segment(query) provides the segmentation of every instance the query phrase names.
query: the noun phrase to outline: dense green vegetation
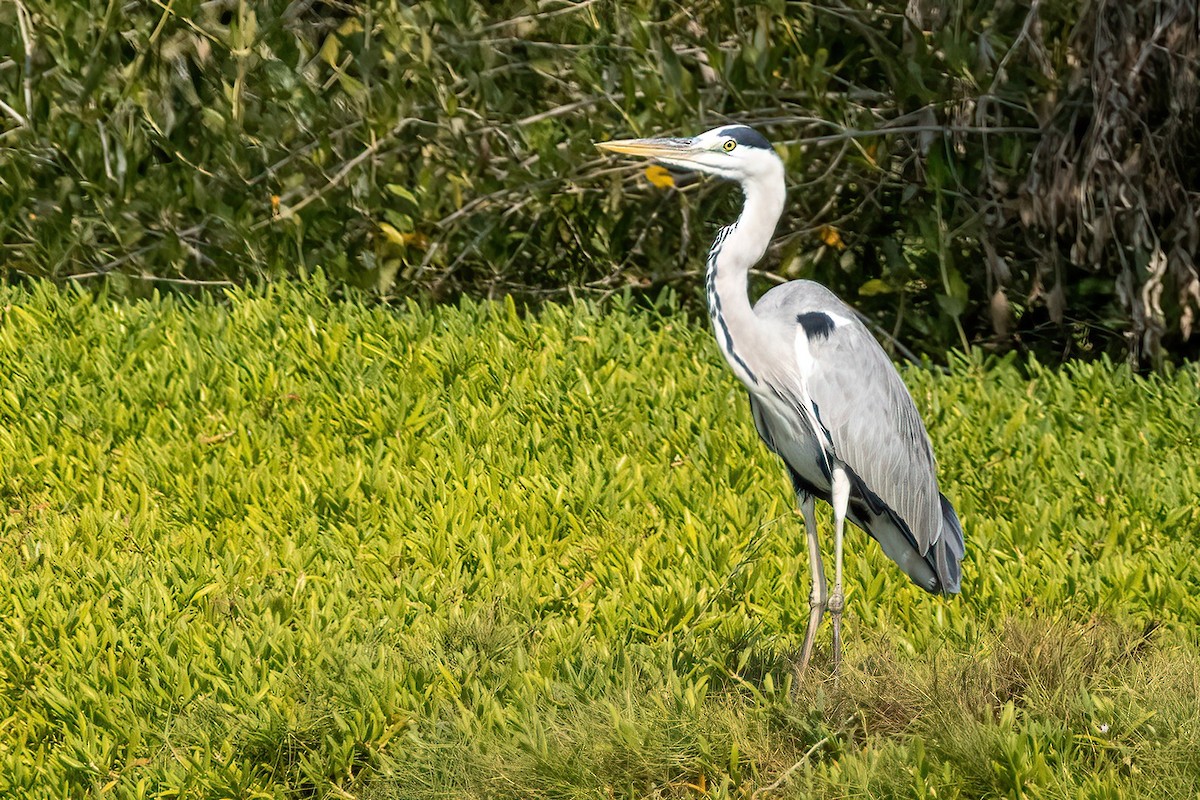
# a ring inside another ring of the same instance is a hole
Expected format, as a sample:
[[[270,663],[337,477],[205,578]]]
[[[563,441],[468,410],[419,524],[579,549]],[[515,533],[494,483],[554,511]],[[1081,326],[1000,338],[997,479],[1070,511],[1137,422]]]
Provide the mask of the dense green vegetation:
[[[802,543],[783,473],[757,442],[741,390],[719,365],[714,345],[668,302],[654,312],[553,305],[522,318],[510,303],[396,310],[328,300],[322,279],[310,288],[231,292],[226,302],[122,301],[38,285],[0,289],[0,742],[0,793],[7,797],[889,797],[1116,798],[1193,796],[1200,788],[1200,562],[1198,369],[1143,380],[1103,362],[1056,371],[958,358],[948,372],[905,371],[939,454],[944,491],[957,503],[969,538],[962,597],[933,599],[911,586],[857,530],[848,538],[848,665],[836,683],[823,662],[791,698],[788,654],[798,646],[807,605]]]
[[[1191,155],[1198,150],[1200,36],[1194,0],[846,0],[834,4],[773,0],[423,0],[175,0],[140,4],[94,0],[16,0],[0,4],[0,262],[5,274],[109,283],[111,291],[146,295],[156,287],[296,275],[320,266],[335,284],[369,288],[382,297],[603,297],[635,286],[653,296],[665,285],[694,298],[694,275],[717,225],[730,221],[737,193],[710,183],[664,193],[595,151],[593,141],[632,135],[686,134],[732,119],[756,124],[778,143],[791,180],[791,204],[763,268],[774,277],[814,276],[859,306],[906,344],[939,360],[950,345],[1035,352],[1046,362],[1105,353],[1137,363],[1196,354],[1200,339],[1189,337],[1200,309],[1200,174]]]

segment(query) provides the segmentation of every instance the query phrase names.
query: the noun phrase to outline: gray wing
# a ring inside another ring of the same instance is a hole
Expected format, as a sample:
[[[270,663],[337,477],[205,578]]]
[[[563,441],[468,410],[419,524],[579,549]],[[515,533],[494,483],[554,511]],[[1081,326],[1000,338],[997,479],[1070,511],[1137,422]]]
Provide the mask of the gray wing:
[[[851,325],[838,326],[824,339],[818,337],[809,343],[816,363],[807,391],[816,408],[818,419],[829,435],[836,456],[853,470],[868,491],[874,494],[907,524],[922,555],[941,537],[942,515],[933,454],[922,422],[906,386],[880,346],[856,318]]]
[[[857,318],[853,311],[825,288],[802,280],[771,290],[756,307],[755,312],[782,321],[785,317],[796,330],[798,315],[831,312],[847,322],[827,326],[807,338],[814,363],[806,387],[821,427],[826,431],[835,456],[853,470],[869,500],[880,500],[910,529],[916,548],[923,557],[941,537],[943,529],[943,509],[936,479],[934,458],[925,428],[905,384],[883,349]]]

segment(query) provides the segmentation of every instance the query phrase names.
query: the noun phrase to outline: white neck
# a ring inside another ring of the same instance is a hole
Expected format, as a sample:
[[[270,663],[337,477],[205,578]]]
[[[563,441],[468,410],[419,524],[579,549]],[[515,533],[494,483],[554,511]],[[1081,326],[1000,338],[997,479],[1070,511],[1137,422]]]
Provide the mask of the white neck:
[[[749,270],[760,260],[769,244],[784,206],[786,190],[782,163],[773,157],[772,167],[764,173],[749,178],[742,183],[745,200],[742,212],[737,221],[720,232],[709,254],[706,278],[706,290],[710,315],[719,346],[736,375],[750,388],[758,384],[758,377],[752,354],[762,351],[757,345],[759,325],[750,303],[747,287]]]

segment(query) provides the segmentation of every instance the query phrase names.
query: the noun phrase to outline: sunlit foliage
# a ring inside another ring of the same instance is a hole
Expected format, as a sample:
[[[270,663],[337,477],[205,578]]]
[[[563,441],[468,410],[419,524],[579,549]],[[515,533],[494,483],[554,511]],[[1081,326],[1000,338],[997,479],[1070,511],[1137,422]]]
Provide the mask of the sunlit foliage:
[[[523,318],[510,303],[388,309],[329,299],[320,275],[310,287],[231,292],[224,302],[155,298],[134,302],[49,288],[0,289],[0,760],[0,794],[7,796],[372,797],[745,797],[772,785],[787,797],[1155,797],[1200,789],[1198,686],[1200,435],[1196,368],[1144,380],[1103,362],[1062,371],[956,359],[949,372],[904,371],[939,453],[943,489],[958,505],[969,542],[961,597],[940,600],[916,590],[860,531],[848,536],[848,665],[835,684],[824,661],[792,700],[789,661],[808,615],[803,546],[783,472],[757,441],[741,389],[721,367],[713,344],[666,298],[653,311],[552,305]]]

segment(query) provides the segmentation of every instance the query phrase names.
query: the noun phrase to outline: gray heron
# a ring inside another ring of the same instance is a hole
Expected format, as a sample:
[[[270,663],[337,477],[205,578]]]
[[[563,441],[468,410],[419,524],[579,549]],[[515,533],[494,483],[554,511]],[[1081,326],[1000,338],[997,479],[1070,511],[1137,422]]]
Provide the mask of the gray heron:
[[[812,656],[815,636],[827,609],[832,619],[833,668],[837,670],[841,655],[841,616],[843,609],[843,527],[847,518],[871,536],[913,582],[934,595],[959,593],[964,540],[957,513],[938,487],[933,450],[909,391],[886,353],[850,308],[828,289],[809,280],[794,280],[771,288],[752,306],[748,293],[748,272],[764,255],[785,205],[785,165],[763,135],[744,125],[724,125],[691,138],[657,138],[608,141],[596,146],[617,153],[650,158],[667,166],[739,182],[745,199],[739,219],[719,231],[708,255],[705,285],[709,315],[719,348],[729,366],[748,391],[754,423],[764,444],[782,459],[790,476],[805,523],[811,582],[809,619],[796,672],[803,675]],[[814,508],[815,497],[832,505],[834,520],[834,576],[832,593],[827,588]]]

